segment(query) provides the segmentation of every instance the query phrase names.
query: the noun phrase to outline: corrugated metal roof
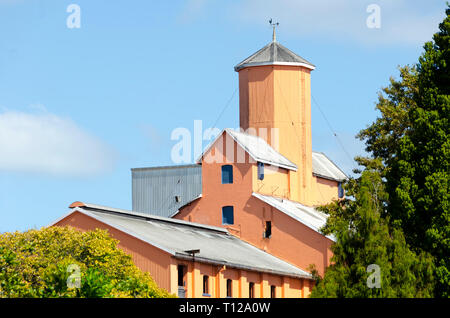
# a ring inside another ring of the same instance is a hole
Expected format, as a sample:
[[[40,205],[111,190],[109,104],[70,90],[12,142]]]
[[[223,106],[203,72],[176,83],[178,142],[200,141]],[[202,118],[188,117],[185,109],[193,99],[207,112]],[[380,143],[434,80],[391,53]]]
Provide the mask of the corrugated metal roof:
[[[176,257],[184,258],[193,257],[185,251],[194,250],[201,250],[194,256],[197,261],[221,264],[232,267],[296,277],[312,278],[311,274],[292,265],[241,240],[222,229],[218,230],[214,227],[202,226],[189,222],[140,214],[140,216],[133,212],[125,213],[123,209],[118,212],[115,208],[108,211],[106,207],[94,208],[99,206],[91,205],[90,211],[82,207],[77,207],[72,210],[90,216],[102,222],[159,248]]]
[[[314,152],[313,150],[312,155],[312,166],[314,175],[328,179],[339,181],[343,181],[348,179],[347,175],[323,153],[319,152]]]
[[[122,209],[114,208],[106,206],[88,203],[82,202],[77,202],[77,205],[71,205],[71,207],[79,207],[87,211],[93,211],[111,213],[115,213],[115,214],[142,218],[150,220],[155,220],[163,222],[169,222],[192,227],[196,227],[209,230],[222,232],[227,234],[227,230],[221,227],[192,222],[155,215]]]
[[[238,71],[246,67],[266,65],[289,65],[302,66],[306,67],[310,69],[315,69],[315,66],[306,60],[290,50],[285,47],[276,41],[272,41],[264,47],[258,51],[235,66],[234,70],[238,72]]]
[[[251,156],[253,160],[264,163],[280,167],[287,169],[296,171],[297,167],[296,165],[274,149],[263,139],[257,136],[251,135],[243,132],[239,132],[232,129],[227,128],[221,132],[213,142],[204,150],[203,154],[209,151],[212,146],[223,133],[224,131],[230,136]],[[201,161],[200,157],[197,162]]]
[[[327,215],[311,207],[308,207],[294,201],[283,199],[271,196],[264,195],[257,193],[253,193],[252,195],[282,212],[305,225],[315,231],[321,234],[320,230],[326,223]],[[325,237],[335,241],[334,236],[330,235]]]
[[[174,214],[179,208],[188,204],[199,197],[202,191],[202,187],[201,166],[196,164],[194,165],[168,166],[164,167],[138,168],[132,169],[132,210],[135,211],[167,217]]]

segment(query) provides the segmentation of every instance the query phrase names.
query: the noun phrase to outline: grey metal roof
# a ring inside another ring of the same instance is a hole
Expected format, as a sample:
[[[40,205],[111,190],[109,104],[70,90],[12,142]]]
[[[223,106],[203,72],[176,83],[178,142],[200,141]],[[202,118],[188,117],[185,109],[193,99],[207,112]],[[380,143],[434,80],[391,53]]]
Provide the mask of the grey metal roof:
[[[263,139],[257,136],[251,135],[243,132],[239,132],[232,129],[227,128],[219,134],[215,140],[205,149],[203,153],[206,153],[223,133],[224,131],[236,141],[250,156],[253,160],[287,169],[296,171],[297,167],[296,165],[274,149]],[[200,157],[197,162],[201,161]]]
[[[266,203],[296,220],[315,231],[321,234],[320,230],[326,223],[327,215],[319,211],[312,207],[305,206],[300,203],[293,201],[289,200],[261,194],[257,193],[252,193],[252,197],[253,196],[257,198]],[[334,236],[330,235],[325,237],[335,241]]]
[[[318,152],[314,152],[313,150],[312,155],[312,162],[313,174],[320,177],[337,181],[341,182],[349,178],[334,162],[332,162],[324,153]]]
[[[315,69],[315,66],[306,60],[290,50],[285,47],[276,41],[272,41],[264,47],[255,53],[238,64],[234,68],[236,72],[244,68],[253,66],[272,65],[287,65],[302,66],[311,69]]]
[[[225,265],[231,267],[296,277],[312,278],[311,274],[253,246],[228,233],[225,229],[172,219],[146,215],[124,210],[112,209],[96,205],[91,205],[83,207],[77,207],[72,210],[80,212],[148,243],[176,257],[186,259],[193,259],[187,251],[192,250],[201,250],[195,256],[196,261]]]
[[[80,202],[80,205],[76,206],[88,211],[114,213],[118,215],[123,215],[128,216],[148,219],[155,220],[163,222],[178,223],[176,224],[186,225],[199,228],[227,233],[227,230],[221,227],[214,226],[208,225],[176,219],[155,215],[122,209],[114,208],[106,206],[88,203]]]
[[[135,211],[168,217],[177,212],[179,208],[188,204],[199,197],[202,191],[201,165],[195,164],[193,165],[186,165],[161,167],[139,168],[131,169],[132,179],[132,210]]]

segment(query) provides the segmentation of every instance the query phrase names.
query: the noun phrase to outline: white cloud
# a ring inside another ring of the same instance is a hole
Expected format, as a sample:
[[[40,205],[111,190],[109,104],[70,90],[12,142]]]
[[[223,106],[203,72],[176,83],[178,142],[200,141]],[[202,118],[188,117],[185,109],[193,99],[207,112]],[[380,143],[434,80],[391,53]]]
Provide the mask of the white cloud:
[[[438,24],[444,19],[444,6],[440,7],[431,1],[403,0],[348,0],[344,1],[330,0],[280,0],[276,1],[266,0],[243,0],[232,5],[232,15],[243,23],[268,27],[268,19],[273,18],[280,23],[280,34],[290,34],[303,37],[323,37],[328,39],[332,38],[337,41],[350,40],[370,45],[389,44],[421,45],[426,41],[431,40],[432,34],[438,31]],[[381,29],[371,29],[367,27],[366,21],[370,14],[366,11],[369,4],[378,4],[381,10]]]
[[[112,149],[99,139],[84,131],[71,120],[66,118],[62,118],[45,111],[34,113],[14,111],[5,111],[0,114],[0,171],[30,172],[58,176],[92,176],[110,171],[114,165],[116,155]]]

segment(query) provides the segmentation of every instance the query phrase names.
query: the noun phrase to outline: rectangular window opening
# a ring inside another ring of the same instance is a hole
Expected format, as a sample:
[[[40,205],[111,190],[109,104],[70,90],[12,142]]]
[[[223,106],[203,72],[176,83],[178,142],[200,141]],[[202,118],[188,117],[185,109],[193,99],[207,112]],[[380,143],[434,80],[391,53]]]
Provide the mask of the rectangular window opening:
[[[226,206],[222,208],[222,224],[225,225],[233,225],[234,223],[234,210],[233,206]]]
[[[264,233],[264,238],[270,238],[272,233],[271,225],[271,221],[266,221],[266,223]]]
[[[260,162],[258,162],[257,169],[258,167],[257,171],[258,169],[257,175],[258,173],[258,178],[259,180],[263,180],[264,178],[264,163]]]
[[[344,196],[344,191],[342,186],[342,182],[339,182],[338,185],[338,198],[343,198]]]
[[[203,277],[203,295],[206,296],[210,296],[209,293],[209,276],[205,275]]]
[[[231,279],[227,279],[226,286],[226,296],[230,298],[232,297],[232,281]]]
[[[271,298],[276,298],[276,286],[272,285],[271,288]]]
[[[224,165],[221,167],[222,177],[222,184],[232,184],[233,182],[233,166],[231,165]]]

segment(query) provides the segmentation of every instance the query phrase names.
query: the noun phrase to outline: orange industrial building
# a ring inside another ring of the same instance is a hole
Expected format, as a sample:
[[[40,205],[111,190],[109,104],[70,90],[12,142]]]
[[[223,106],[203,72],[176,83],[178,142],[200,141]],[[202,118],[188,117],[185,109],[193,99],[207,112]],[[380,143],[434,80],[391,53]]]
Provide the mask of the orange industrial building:
[[[237,65],[234,70],[239,74],[240,130],[224,129],[204,151],[195,165],[141,168],[132,169],[133,212],[80,202],[73,202],[70,213],[53,224],[59,226],[71,226],[84,230],[99,228],[108,229],[112,236],[120,241],[120,247],[131,254],[137,266],[150,273],[160,286],[181,297],[308,297],[313,284],[308,268],[313,264],[321,275],[329,264],[334,237],[321,235],[320,228],[326,223],[326,215],[313,208],[344,196],[341,184],[347,177],[324,153],[312,151],[311,128],[311,72],[316,67],[277,42],[274,32],[273,41]]]

